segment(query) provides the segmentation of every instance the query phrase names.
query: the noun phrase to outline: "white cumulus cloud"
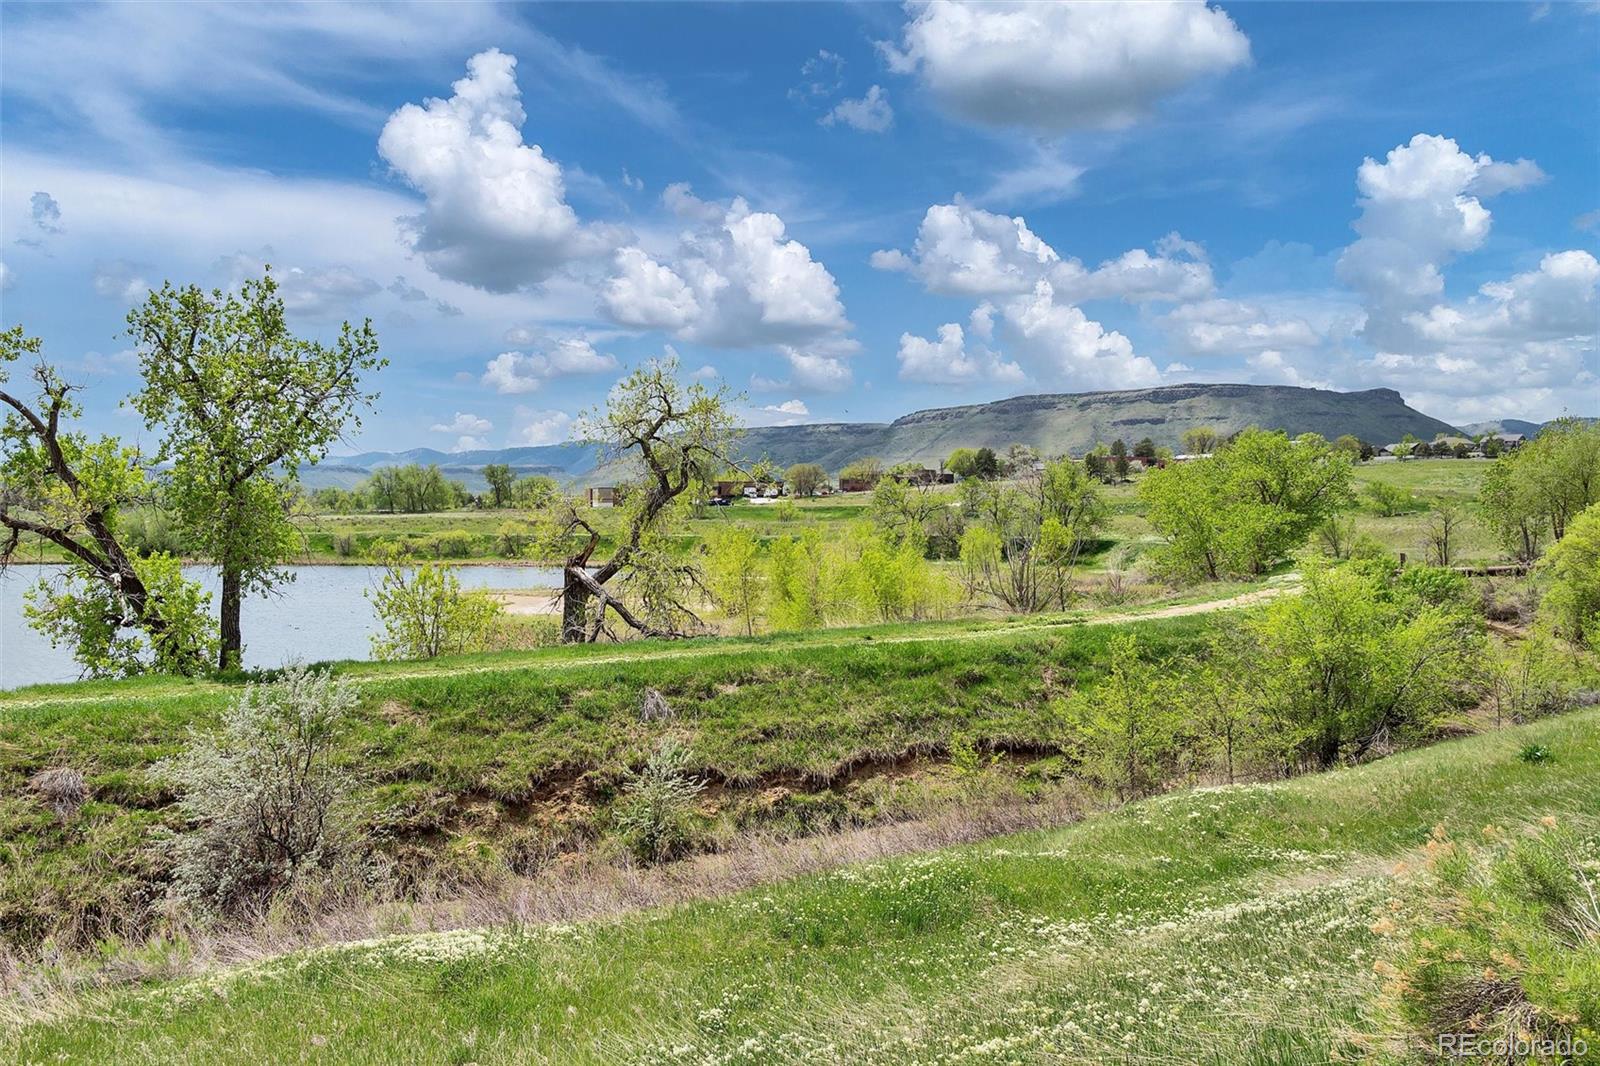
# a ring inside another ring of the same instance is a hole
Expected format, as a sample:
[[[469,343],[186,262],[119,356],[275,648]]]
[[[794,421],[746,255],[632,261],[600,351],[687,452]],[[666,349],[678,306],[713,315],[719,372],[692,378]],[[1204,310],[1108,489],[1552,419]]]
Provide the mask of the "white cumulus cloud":
[[[497,292],[505,292],[545,280],[570,263],[606,251],[616,239],[608,229],[584,225],[566,201],[562,169],[536,144],[524,143],[521,128],[526,118],[515,76],[516,58],[491,48],[470,58],[466,77],[455,82],[450,99],[429,98],[423,105],[407,104],[392,113],[377,142],[381,156],[427,200],[422,214],[407,220],[412,246],[438,275]]]
[[[874,253],[870,261],[877,269],[908,272],[930,291],[946,295],[990,297],[1031,292],[1039,280],[1048,280],[1057,296],[1071,302],[1099,299],[1120,299],[1130,303],[1187,301],[1206,297],[1214,290],[1214,276],[1202,248],[1173,232],[1160,240],[1155,255],[1144,249],[1132,249],[1091,269],[1075,258],[1062,256],[1019,216],[1009,217],[985,211],[958,198],[955,202],[930,206],[924,215],[910,253],[890,249]]]
[[[214,268],[226,277],[230,285],[237,285],[247,278],[259,278],[271,264],[271,272],[287,311],[315,319],[333,319],[359,309],[360,302],[382,290],[380,284],[349,266],[338,264],[321,267],[284,266],[273,261],[275,254],[271,248],[265,248],[256,253],[239,252],[219,258]]]
[[[1159,371],[1147,357],[1135,355],[1131,341],[1118,331],[1108,331],[1073,304],[1058,302],[1050,281],[1039,280],[1030,294],[1013,298],[1003,305],[1004,336],[1009,339],[1011,353],[1024,358],[1036,373],[1066,388],[1119,389],[1144,387],[1160,383]]]
[[[534,392],[551,378],[574,375],[601,373],[616,369],[619,364],[613,355],[598,352],[588,340],[581,338],[565,338],[557,340],[542,350],[529,353],[518,351],[502,352],[489,361],[481,378],[483,384],[502,394],[513,395]]]
[[[981,345],[970,345],[959,323],[947,323],[939,326],[937,340],[930,340],[908,333],[901,334],[897,356],[900,366],[899,375],[902,379],[947,384],[958,384],[972,382],[1018,383],[1024,380],[1025,374],[1017,363],[1004,360],[999,354]]]
[[[1600,307],[1595,299],[1600,278],[1600,261],[1587,251],[1571,250],[1544,256],[1536,270],[1516,275],[1506,281],[1486,284],[1480,288],[1480,295],[1459,306],[1437,305],[1425,313],[1409,315],[1407,321],[1424,340],[1446,344],[1483,340],[1516,343],[1592,338],[1596,332]]]
[[[785,224],[777,214],[753,211],[742,198],[723,207],[697,199],[686,186],[676,185],[667,189],[663,201],[681,218],[693,223],[670,254],[652,255],[637,247],[624,248],[615,257],[614,272],[602,288],[601,301],[604,312],[619,324],[663,330],[678,339],[733,348],[800,343],[842,334],[850,328],[834,277],[805,245],[787,236]]]
[[[1353,225],[1360,237],[1343,251],[1335,269],[1339,278],[1362,296],[1369,315],[1363,335],[1379,349],[1406,351],[1414,349],[1417,337],[1405,322],[1410,314],[1428,308],[1444,290],[1443,267],[1460,254],[1480,247],[1490,231],[1491,215],[1480,198],[1531,185],[1544,177],[1535,164],[1525,160],[1512,164],[1497,163],[1485,154],[1469,156],[1453,139],[1418,133],[1410,142],[1392,149],[1382,163],[1368,157],[1356,172],[1361,213]]]
[[[1046,3],[937,1],[914,7],[900,44],[880,46],[893,71],[913,75],[946,109],[963,119],[987,125],[1019,127],[1053,135],[1072,128],[1126,126],[1146,114],[1156,101],[1205,76],[1220,74],[1249,61],[1249,40],[1223,11],[1203,4],[1162,2]]]
[[[513,431],[512,444],[537,446],[561,443],[569,439],[573,434],[574,420],[572,416],[560,410],[535,410],[519,406],[517,410],[518,427]]]
[[[1182,305],[1165,316],[1164,323],[1179,346],[1191,354],[1229,356],[1269,349],[1308,348],[1320,343],[1321,335],[1306,319],[1294,314],[1280,314],[1252,302],[1219,298]]]
[[[457,412],[449,423],[435,423],[430,427],[432,431],[464,435],[477,435],[485,433],[493,428],[491,421],[471,413]]]
[[[145,276],[153,269],[147,264],[135,263],[123,258],[109,261],[96,261],[93,267],[92,282],[95,292],[101,296],[125,302],[142,300],[151,287]]]
[[[958,199],[955,203],[931,205],[925,213],[910,255],[894,249],[873,253],[871,264],[878,269],[907,271],[931,291],[948,295],[988,296],[1031,291],[1036,281],[1061,258],[1049,245],[1030,230],[1023,218],[999,215],[972,206]]]

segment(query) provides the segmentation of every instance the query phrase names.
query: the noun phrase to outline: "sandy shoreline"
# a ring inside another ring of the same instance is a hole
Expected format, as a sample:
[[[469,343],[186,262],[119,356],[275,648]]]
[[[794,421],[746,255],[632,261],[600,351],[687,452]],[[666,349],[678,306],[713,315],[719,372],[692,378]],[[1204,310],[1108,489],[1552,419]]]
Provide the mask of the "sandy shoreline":
[[[501,603],[508,614],[519,616],[552,616],[559,613],[559,600],[560,590],[552,588],[535,588],[531,589],[510,589],[490,590],[495,599]]]

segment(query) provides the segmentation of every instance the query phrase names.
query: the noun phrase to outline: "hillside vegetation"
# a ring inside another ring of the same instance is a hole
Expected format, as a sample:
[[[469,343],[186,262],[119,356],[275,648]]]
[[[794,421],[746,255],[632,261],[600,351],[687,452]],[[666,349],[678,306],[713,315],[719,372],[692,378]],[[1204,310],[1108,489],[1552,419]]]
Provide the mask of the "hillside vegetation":
[[[299,954],[197,979],[80,997],[51,1019],[11,1031],[9,1056],[23,1063],[278,1061],[337,1063],[718,1062],[1069,1062],[1310,1063],[1393,1058],[1434,1039],[1427,1000],[1408,991],[1412,979],[1472,994],[1492,975],[1500,992],[1474,1025],[1494,1036],[1505,1005],[1534,1031],[1600,1041],[1596,943],[1559,932],[1570,886],[1595,867],[1600,784],[1600,711],[1593,710],[1290,782],[1221,788],[1162,797],[1068,827],[801,878],[732,897],[598,923],[404,936]],[[1462,904],[1469,896],[1518,914],[1523,940],[1499,939]],[[1540,900],[1522,897],[1486,863],[1524,867],[1542,861],[1547,888]],[[1428,959],[1426,946],[1438,914],[1456,914],[1458,964]]]
[[[482,876],[534,870],[556,855],[587,847],[609,827],[609,811],[629,769],[644,763],[663,733],[693,737],[693,773],[713,785],[704,807],[703,847],[753,828],[808,832],[906,815],[939,800],[944,782],[912,774],[920,760],[942,765],[956,736],[979,750],[1012,754],[1019,788],[1034,789],[1061,778],[1059,721],[1039,708],[1104,673],[1107,643],[1120,626],[1082,626],[1077,616],[1052,615],[1024,622],[883,626],[754,639],[578,647],[399,664],[347,664],[338,671],[359,684],[361,699],[338,759],[359,775],[366,830],[376,835],[418,893],[453,890]],[[210,729],[241,688],[236,684],[148,679],[35,688],[0,697],[0,841],[9,875],[0,886],[0,931],[11,944],[89,944],[104,936],[142,938],[159,927],[170,862],[156,845],[159,833],[182,826],[173,791],[152,777],[153,764],[182,750],[190,728]],[[51,767],[71,767],[85,776],[88,798],[68,821],[54,815],[28,783]],[[1139,624],[1153,658],[1198,647],[1207,624],[1202,616]],[[644,721],[639,711],[649,691],[660,692],[675,719]]]

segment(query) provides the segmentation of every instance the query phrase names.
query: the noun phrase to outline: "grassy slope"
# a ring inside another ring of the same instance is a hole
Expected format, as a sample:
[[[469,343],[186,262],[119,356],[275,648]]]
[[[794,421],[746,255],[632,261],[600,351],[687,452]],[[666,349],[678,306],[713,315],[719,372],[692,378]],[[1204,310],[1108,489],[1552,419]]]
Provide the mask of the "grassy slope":
[[[942,754],[953,733],[969,734],[981,745],[1046,755],[1061,738],[1050,700],[1100,672],[1113,626],[1086,626],[1066,615],[996,623],[959,622],[874,627],[789,636],[571,648],[457,658],[428,664],[343,664],[337,669],[360,682],[361,704],[341,757],[365,778],[371,825],[403,847],[449,832],[463,849],[477,840],[502,848],[514,832],[527,844],[564,846],[596,829],[625,768],[638,765],[664,732],[688,742],[699,774],[731,788],[725,820],[738,825],[752,820],[813,829],[810,819],[852,816],[878,799],[859,798],[845,787],[851,769],[919,753]],[[159,827],[175,825],[172,796],[148,776],[151,763],[178,750],[188,726],[206,726],[238,689],[220,683],[148,680],[34,688],[0,696],[0,857],[12,875],[0,880],[0,934],[29,944],[51,934],[82,942],[104,934],[141,935],[163,876],[149,843]],[[70,823],[60,824],[23,786],[34,772],[63,764],[85,772],[94,797]],[[1188,616],[1138,624],[1147,646],[1157,655],[1185,649],[1200,639],[1207,620]],[[669,723],[643,723],[636,714],[646,688],[659,689],[680,715]],[[775,783],[792,794],[779,802],[756,794]],[[833,793],[821,808],[792,793]]]
[[[66,1018],[13,1034],[18,1061],[165,1062],[259,1061],[477,1063],[679,1061],[708,1062],[854,1061],[1319,1063],[1330,1061],[1364,1019],[1375,988],[1373,913],[1388,889],[1386,868],[1424,843],[1435,824],[1457,835],[1600,810],[1600,711],[1590,711],[1409,753],[1367,766],[1284,783],[1176,794],[1066,828],[804,878],[720,901],[576,927],[410,937],[289,957],[235,974],[93,997]],[[1523,762],[1517,752],[1532,741],[1550,749],[1546,763]]]

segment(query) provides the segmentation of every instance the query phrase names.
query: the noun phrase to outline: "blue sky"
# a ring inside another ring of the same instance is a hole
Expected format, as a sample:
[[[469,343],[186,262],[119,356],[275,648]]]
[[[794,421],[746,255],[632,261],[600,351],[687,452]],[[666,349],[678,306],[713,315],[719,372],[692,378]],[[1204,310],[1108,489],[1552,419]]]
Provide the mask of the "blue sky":
[[[465,447],[556,442],[632,363],[675,351],[688,371],[729,382],[752,423],[889,419],[912,410],[1019,395],[1213,380],[1399,390],[1420,409],[1450,420],[1599,413],[1600,17],[1594,4],[867,5],[6,5],[0,9],[4,154],[0,161],[0,318],[25,324],[83,382],[90,425],[136,437],[138,423],[115,405],[134,383],[122,318],[161,279],[227,287],[270,261],[301,331],[330,336],[344,318],[372,317],[392,365],[376,380],[383,400],[352,448]]]

